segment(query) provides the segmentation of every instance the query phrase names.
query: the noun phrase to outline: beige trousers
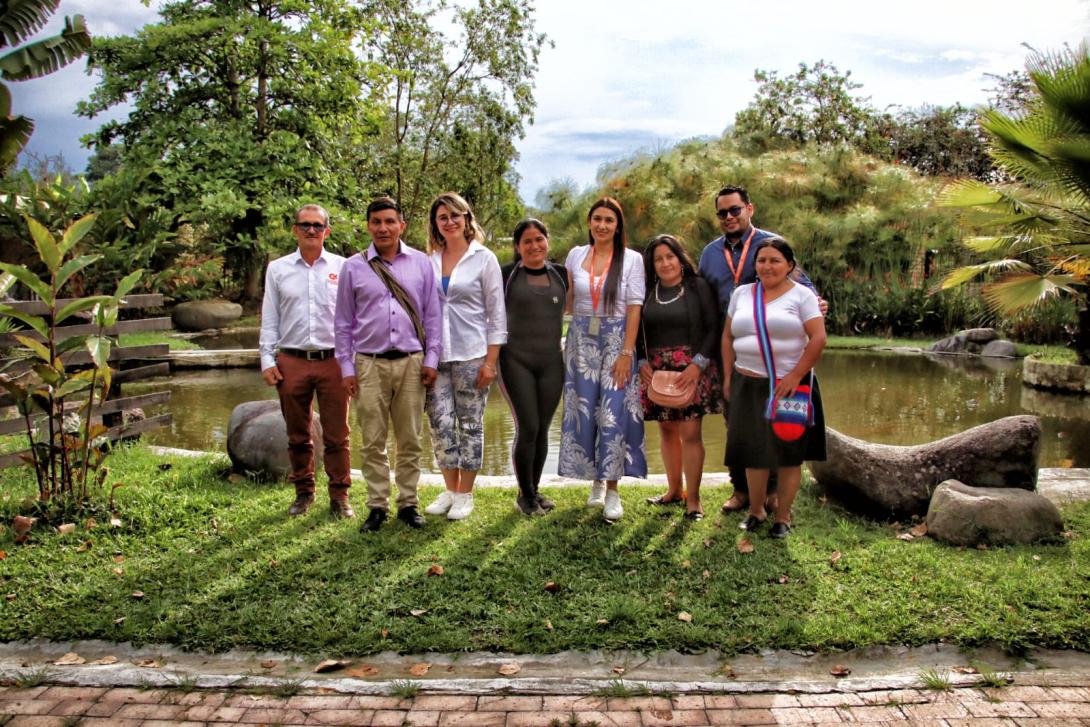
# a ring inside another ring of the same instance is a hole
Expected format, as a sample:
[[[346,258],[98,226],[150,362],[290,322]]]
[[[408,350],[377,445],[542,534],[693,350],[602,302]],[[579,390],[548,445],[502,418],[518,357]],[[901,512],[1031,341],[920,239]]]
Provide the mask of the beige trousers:
[[[356,406],[362,441],[362,472],[368,487],[367,508],[389,510],[390,472],[387,444],[390,424],[392,419],[395,444],[395,481],[398,489],[397,504],[398,509],[418,506],[417,488],[420,475],[421,435],[426,388],[421,383],[422,353],[415,353],[401,359],[388,360],[357,354],[355,362],[358,391]]]

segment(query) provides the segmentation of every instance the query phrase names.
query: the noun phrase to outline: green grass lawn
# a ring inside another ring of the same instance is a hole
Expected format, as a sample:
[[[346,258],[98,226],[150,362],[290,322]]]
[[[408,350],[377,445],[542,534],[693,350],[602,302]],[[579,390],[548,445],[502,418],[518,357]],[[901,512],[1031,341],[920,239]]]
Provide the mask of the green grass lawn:
[[[752,554],[738,552],[740,515],[721,516],[717,509],[728,493],[721,487],[706,492],[707,519],[690,525],[676,508],[655,508],[642,501],[657,488],[622,484],[626,516],[612,528],[584,506],[584,489],[549,490],[559,505],[547,518],[529,519],[514,511],[512,490],[480,489],[472,518],[459,524],[433,518],[423,532],[391,522],[375,536],[358,533],[358,522],[329,520],[324,493],[308,516],[291,520],[284,513],[292,498],[290,486],[226,481],[224,459],[162,459],[137,446],[111,456],[109,482],[125,485],[115,492],[121,527],[110,527],[103,511],[90,531],[81,517],[75,534],[62,535],[39,522],[28,544],[16,545],[9,526],[0,535],[0,639],[47,638],[173,643],[188,648],[220,651],[236,647],[354,656],[389,650],[404,652],[483,650],[547,653],[571,649],[720,649],[729,654],[761,647],[828,650],[882,644],[997,642],[1015,650],[1030,645],[1090,649],[1090,504],[1069,506],[1063,514],[1074,536],[1061,545],[982,550],[951,549],[926,538],[905,542],[896,537],[905,527],[875,524],[846,513],[807,489],[796,507],[794,532],[785,543],[757,535]],[[35,489],[25,469],[0,471],[0,516],[8,524]],[[352,498],[363,515],[364,488],[357,485]],[[422,498],[430,501],[437,489],[424,487]]]
[[[170,350],[201,350],[201,346],[187,339],[180,338],[169,335],[172,331],[150,331],[134,333],[120,334],[118,343],[122,346],[141,346],[168,343]]]

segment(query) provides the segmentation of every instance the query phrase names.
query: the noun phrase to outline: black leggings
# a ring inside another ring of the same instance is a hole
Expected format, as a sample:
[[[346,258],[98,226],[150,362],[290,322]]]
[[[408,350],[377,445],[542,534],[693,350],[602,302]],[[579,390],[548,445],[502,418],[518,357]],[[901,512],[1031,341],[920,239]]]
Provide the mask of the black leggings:
[[[520,357],[504,348],[499,359],[502,387],[511,407],[516,426],[516,434],[512,455],[514,471],[521,494],[525,496],[536,496],[548,451],[548,435],[553,416],[561,398],[564,376],[563,358],[559,349],[544,355]]]

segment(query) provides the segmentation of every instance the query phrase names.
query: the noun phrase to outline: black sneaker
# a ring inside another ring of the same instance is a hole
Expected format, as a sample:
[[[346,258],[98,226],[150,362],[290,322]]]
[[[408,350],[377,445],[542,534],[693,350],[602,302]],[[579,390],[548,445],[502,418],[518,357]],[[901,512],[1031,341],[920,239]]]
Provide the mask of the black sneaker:
[[[396,518],[411,528],[418,529],[425,527],[427,522],[425,518],[418,513],[415,506],[399,508]]]
[[[360,532],[377,532],[382,526],[387,519],[387,511],[377,508],[372,508],[367,517],[360,527]]]
[[[522,513],[528,516],[541,516],[545,515],[545,510],[539,504],[536,496],[525,496],[521,494],[516,497],[516,506]]]
[[[773,524],[770,532],[771,538],[782,539],[787,538],[791,530],[790,525],[783,522],[777,522]]]
[[[546,512],[548,512],[555,508],[555,502],[537,493],[536,497],[538,506]]]

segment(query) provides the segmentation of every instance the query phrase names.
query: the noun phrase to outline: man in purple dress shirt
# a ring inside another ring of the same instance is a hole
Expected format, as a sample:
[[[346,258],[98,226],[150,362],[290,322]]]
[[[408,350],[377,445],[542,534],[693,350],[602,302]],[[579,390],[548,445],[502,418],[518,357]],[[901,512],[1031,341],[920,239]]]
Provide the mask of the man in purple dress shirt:
[[[335,319],[335,351],[346,391],[355,399],[362,439],[362,472],[367,482],[369,514],[360,529],[365,532],[376,532],[387,519],[390,493],[390,470],[386,447],[390,421],[394,426],[398,519],[413,528],[423,527],[426,521],[418,512],[417,488],[422,450],[420,439],[426,388],[435,381],[442,345],[440,302],[431,262],[425,254],[406,245],[400,238],[406,226],[396,200],[380,196],[367,207],[367,227],[373,243],[366,250],[349,258],[342,267],[338,289]],[[406,297],[400,302],[380,275],[382,270],[388,272],[404,290]],[[411,307],[421,327],[420,333],[406,306]]]

